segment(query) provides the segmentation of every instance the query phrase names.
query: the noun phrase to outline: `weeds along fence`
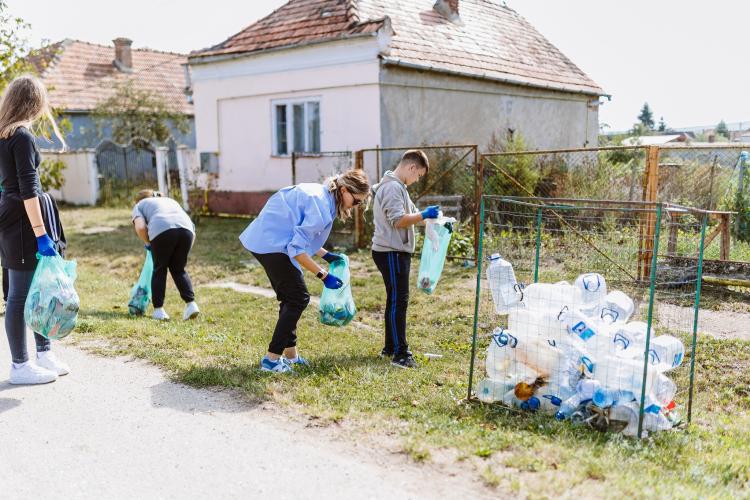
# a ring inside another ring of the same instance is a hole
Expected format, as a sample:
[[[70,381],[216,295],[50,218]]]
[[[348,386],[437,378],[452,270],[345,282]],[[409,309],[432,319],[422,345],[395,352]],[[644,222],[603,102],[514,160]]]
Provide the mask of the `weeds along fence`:
[[[479,226],[479,200],[478,145],[422,145],[420,146],[361,149],[355,153],[355,167],[364,169],[372,183],[378,182],[386,171],[395,169],[402,155],[410,149],[420,149],[426,153],[430,164],[429,174],[409,188],[413,202],[421,209],[429,205],[439,204],[446,215],[455,217],[459,223],[453,235],[448,257],[473,260],[475,255]],[[372,211],[363,214],[359,221],[359,238],[360,246],[368,246],[373,230]]]
[[[696,339],[701,292],[702,258],[710,215],[707,211],[670,204],[635,201],[582,200],[484,195],[481,202],[475,309],[468,396],[485,402],[529,409],[530,396],[538,397],[542,410],[600,429],[641,436],[647,431],[664,430],[692,419],[700,375],[696,370]],[[512,265],[518,285],[503,288],[487,256],[499,254]],[[647,270],[643,273],[644,222],[653,220],[654,232],[650,239]],[[682,235],[684,245],[674,246],[669,243],[674,227]],[[584,394],[586,388],[599,387],[599,398]],[[677,338],[683,347],[675,347],[672,337]]]

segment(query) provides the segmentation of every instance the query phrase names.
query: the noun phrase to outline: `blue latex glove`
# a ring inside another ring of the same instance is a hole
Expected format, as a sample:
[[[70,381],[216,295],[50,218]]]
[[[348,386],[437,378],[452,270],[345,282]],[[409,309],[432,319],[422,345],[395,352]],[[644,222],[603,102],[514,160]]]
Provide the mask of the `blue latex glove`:
[[[323,280],[323,283],[326,288],[333,289],[338,289],[343,286],[343,282],[337,277],[329,273]]]
[[[322,259],[331,264],[338,261],[343,260],[343,256],[340,254],[335,253],[331,252],[327,252],[326,254],[322,256]]]
[[[434,219],[438,218],[440,209],[439,205],[432,205],[434,206],[429,206],[424,210],[421,213],[423,219]]]
[[[144,244],[145,251],[146,250],[150,252],[152,250],[151,245],[152,244]]]
[[[54,256],[58,254],[55,248],[55,244],[53,240],[46,234],[43,235],[38,237],[37,236],[38,253],[43,256]]]

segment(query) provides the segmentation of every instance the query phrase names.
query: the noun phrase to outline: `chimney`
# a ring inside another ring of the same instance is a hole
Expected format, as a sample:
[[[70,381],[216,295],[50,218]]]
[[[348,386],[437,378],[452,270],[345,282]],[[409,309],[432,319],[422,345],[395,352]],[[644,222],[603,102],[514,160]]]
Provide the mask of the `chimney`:
[[[118,70],[129,73],[133,71],[131,46],[133,41],[125,37],[120,37],[113,40],[115,48],[115,58],[113,63]]]
[[[459,15],[459,0],[437,0],[432,8],[451,22],[458,25],[464,25]]]

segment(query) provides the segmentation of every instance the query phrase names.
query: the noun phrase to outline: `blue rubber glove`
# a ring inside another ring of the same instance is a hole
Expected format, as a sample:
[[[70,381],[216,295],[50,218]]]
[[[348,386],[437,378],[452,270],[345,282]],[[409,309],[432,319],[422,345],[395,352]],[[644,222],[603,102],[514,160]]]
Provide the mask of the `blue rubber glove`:
[[[322,256],[322,259],[331,264],[338,261],[343,260],[343,256],[340,254],[335,253],[331,252],[327,252],[326,254]]]
[[[343,286],[343,282],[337,277],[329,273],[323,280],[323,283],[326,288],[333,289],[338,289]]]
[[[432,205],[434,206],[429,206],[424,210],[421,213],[423,219],[434,219],[438,218],[440,209],[439,205]]]
[[[146,243],[148,244],[144,244],[145,251],[146,250],[150,252],[152,250],[151,245],[151,244]]]
[[[37,236],[38,253],[43,256],[54,256],[58,254],[55,248],[55,244],[53,240],[46,234],[43,235],[38,237]]]

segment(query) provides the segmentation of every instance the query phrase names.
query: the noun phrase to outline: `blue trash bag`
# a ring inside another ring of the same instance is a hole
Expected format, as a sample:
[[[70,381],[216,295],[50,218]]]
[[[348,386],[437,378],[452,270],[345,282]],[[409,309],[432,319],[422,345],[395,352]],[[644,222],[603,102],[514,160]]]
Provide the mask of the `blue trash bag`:
[[[153,258],[150,250],[146,250],[146,258],[138,280],[131,290],[130,299],[128,303],[128,309],[130,314],[138,316],[144,315],[152,298],[152,292],[151,283],[153,272]]]
[[[448,248],[453,230],[454,218],[449,218],[443,217],[442,212],[436,220],[428,219],[426,223],[425,234],[417,280],[417,288],[428,294],[432,294],[435,289],[443,270]]]
[[[351,281],[349,265],[349,258],[343,254],[343,259],[336,261],[329,265],[329,273],[339,278],[343,282],[343,286],[339,289],[335,289],[324,288],[321,296],[319,308],[319,318],[321,323],[330,326],[344,326],[351,322],[356,313],[356,309],[351,290]]]
[[[26,323],[32,330],[48,339],[55,340],[61,339],[68,335],[75,327],[80,305],[80,299],[74,287],[74,283],[77,277],[76,262],[65,260],[60,255],[50,256],[38,256],[39,259],[27,297],[24,310],[24,318]]]

